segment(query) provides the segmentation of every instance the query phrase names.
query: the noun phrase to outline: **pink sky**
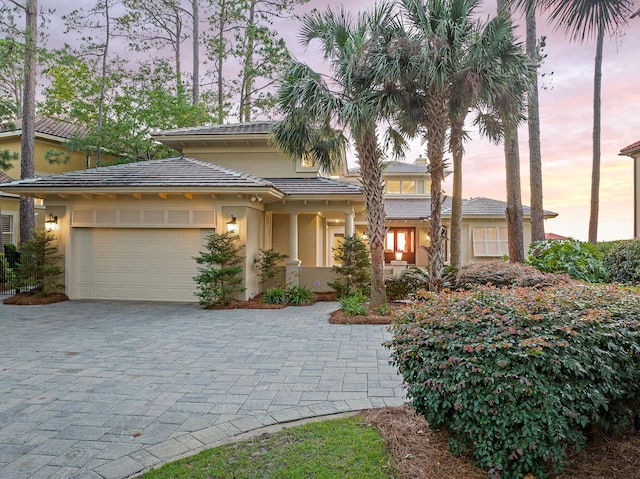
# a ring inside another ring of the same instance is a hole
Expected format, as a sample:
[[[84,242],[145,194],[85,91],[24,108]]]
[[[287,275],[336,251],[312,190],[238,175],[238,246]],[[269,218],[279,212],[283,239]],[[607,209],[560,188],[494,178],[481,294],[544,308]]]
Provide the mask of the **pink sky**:
[[[547,35],[546,58],[541,71],[548,74],[540,84],[541,143],[543,170],[544,208],[560,214],[556,219],[546,220],[545,231],[586,240],[588,232],[592,154],[593,82],[595,40],[582,44],[570,42],[540,19],[538,23],[538,36]],[[598,238],[604,240],[631,238],[633,234],[633,163],[631,158],[618,156],[620,149],[640,139],[640,18],[630,19],[629,25],[618,39],[606,39],[603,60],[602,98],[601,178]],[[484,196],[502,200],[506,198],[503,146],[496,146],[471,131],[472,139],[467,143],[463,171],[463,197]],[[530,204],[528,149],[528,132],[525,124],[519,131],[523,204]],[[362,0],[354,0],[347,2],[330,2],[334,5],[344,4],[350,11],[369,8],[374,2]],[[308,61],[316,52],[312,47],[306,53],[296,48],[295,53],[300,60]],[[425,151],[418,142],[407,156],[409,162]],[[483,2],[484,14],[494,14],[495,2]],[[309,4],[322,10],[328,4],[326,0],[311,0]],[[445,183],[445,192],[450,193],[452,188],[450,178]],[[518,18],[515,23],[524,24]],[[640,5],[637,0],[635,11]]]
[[[571,43],[560,33],[556,33],[541,19],[538,23],[538,36],[547,35],[547,58],[542,68],[545,73],[554,72],[541,82],[540,99],[544,200],[544,208],[559,213],[558,218],[546,221],[546,231],[586,240],[589,219],[593,82],[595,42]],[[640,139],[640,17],[632,18],[620,39],[606,39],[604,57],[602,87],[602,140],[599,240],[630,238],[633,234],[633,166],[631,158],[618,156],[620,149]],[[463,177],[464,197],[483,196],[505,201],[504,157],[501,146],[495,146],[472,132],[472,139],[467,143]],[[316,48],[312,46],[305,51],[297,44],[299,23],[288,22],[280,27],[294,56],[317,67],[322,64]],[[525,124],[520,133],[520,145],[523,204],[530,204],[527,130]],[[315,8],[322,10],[329,4],[337,7],[342,4],[352,12],[374,6],[372,0],[310,0],[303,11]],[[86,3],[79,0],[55,1],[48,7],[58,7],[57,16]],[[410,162],[424,151],[417,141],[407,157]],[[495,1],[484,1],[482,15],[494,14]],[[185,44],[183,62],[188,65],[189,47]],[[449,178],[445,183],[445,191],[450,194],[452,182]],[[636,0],[634,11],[640,7],[640,0]],[[50,32],[57,30],[54,23]],[[55,33],[49,36],[55,42]]]

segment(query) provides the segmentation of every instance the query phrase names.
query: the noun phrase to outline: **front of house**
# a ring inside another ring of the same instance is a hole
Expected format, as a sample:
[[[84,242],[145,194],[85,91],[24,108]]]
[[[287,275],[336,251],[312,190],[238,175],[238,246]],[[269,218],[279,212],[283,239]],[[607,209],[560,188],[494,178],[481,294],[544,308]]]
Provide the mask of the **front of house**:
[[[357,172],[347,172],[346,161],[338,171],[324,173],[317,168],[281,155],[268,143],[272,122],[256,122],[248,124],[223,125],[159,132],[153,138],[181,152],[181,157],[82,170],[4,184],[0,189],[7,194],[30,194],[46,203],[46,213],[56,218],[55,236],[65,259],[65,291],[71,299],[194,301],[196,264],[193,258],[200,253],[208,233],[236,228],[244,251],[244,299],[250,298],[262,291],[254,262],[261,249],[273,249],[288,256],[285,273],[287,281],[300,283],[317,291],[327,290],[333,264],[333,249],[345,235],[364,234],[366,230],[363,198],[357,180]],[[424,266],[428,262],[422,246],[428,245],[429,177],[424,160],[418,159],[414,164],[392,163],[385,170],[386,189],[385,204],[388,228],[385,247],[388,273],[395,267],[413,264]],[[463,261],[470,262],[500,256],[506,251],[506,223],[503,202],[481,198],[465,200],[463,211]],[[444,224],[451,215],[448,201],[443,209]]]

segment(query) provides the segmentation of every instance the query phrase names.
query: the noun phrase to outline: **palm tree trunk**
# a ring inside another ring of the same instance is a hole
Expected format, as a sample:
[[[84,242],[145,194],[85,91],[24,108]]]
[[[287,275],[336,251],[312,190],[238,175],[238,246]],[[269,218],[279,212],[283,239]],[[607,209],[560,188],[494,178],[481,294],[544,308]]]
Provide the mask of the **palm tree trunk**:
[[[427,127],[427,155],[429,162],[429,170],[431,177],[430,244],[427,249],[429,264],[429,291],[439,292],[442,287],[442,271],[444,263],[441,212],[443,200],[442,185],[444,178],[444,150],[446,135],[449,125],[449,93],[447,88],[441,88],[431,87],[426,96],[426,108],[430,115],[429,123]]]
[[[602,67],[604,28],[601,24],[598,30],[595,62],[594,85],[593,114],[593,152],[592,171],[590,217],[588,239],[594,246],[597,242],[599,203],[600,168],[601,152],[600,144],[601,136],[601,89]]]
[[[378,144],[374,125],[356,142],[356,146],[362,179],[368,229],[368,234],[372,266],[371,295],[370,302],[371,308],[376,308],[386,303],[386,298],[384,280],[384,251],[385,217],[383,194],[382,171],[382,159]]]
[[[507,201],[506,215],[507,221],[509,257],[510,262],[516,262],[523,263],[525,258],[524,254],[523,231],[523,214],[521,198],[520,171],[519,147],[516,127],[510,126],[505,135],[504,147],[505,155],[506,179]]]
[[[27,0],[25,4],[25,15],[26,19],[25,40],[24,88],[21,139],[21,178],[26,179],[35,177],[34,156],[35,128],[35,102],[37,47],[37,0]],[[25,243],[31,239],[35,226],[34,203],[32,197],[20,196],[20,242]]]
[[[463,131],[463,127],[464,121],[453,120],[451,127],[450,144],[453,160],[453,183],[452,202],[451,225],[451,240],[450,244],[451,250],[451,264],[460,269],[462,262],[462,250],[461,235],[462,213],[462,187]]]
[[[543,206],[543,186],[540,139],[540,123],[539,108],[537,75],[533,76],[528,98],[528,120],[529,142],[530,187],[531,201],[531,242],[543,241],[545,237]],[[538,64],[537,40],[535,10],[532,5],[526,11],[526,51],[533,64]]]

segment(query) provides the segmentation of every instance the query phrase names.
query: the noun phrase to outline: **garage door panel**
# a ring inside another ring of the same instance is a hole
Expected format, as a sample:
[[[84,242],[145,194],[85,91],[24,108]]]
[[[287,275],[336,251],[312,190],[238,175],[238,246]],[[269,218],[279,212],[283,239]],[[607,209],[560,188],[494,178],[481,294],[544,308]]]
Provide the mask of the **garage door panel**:
[[[204,245],[206,236],[211,230],[190,229],[122,228],[74,228],[72,232],[72,244],[75,284],[72,295],[80,299],[113,299],[179,301],[196,301],[194,294],[197,288],[193,278],[197,273],[197,265],[193,257],[198,255]]]

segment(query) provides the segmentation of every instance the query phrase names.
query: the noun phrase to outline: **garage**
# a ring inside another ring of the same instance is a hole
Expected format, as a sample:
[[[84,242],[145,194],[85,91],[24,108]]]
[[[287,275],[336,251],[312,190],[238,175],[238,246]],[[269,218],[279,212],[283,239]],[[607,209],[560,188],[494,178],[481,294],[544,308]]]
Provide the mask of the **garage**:
[[[197,272],[197,266],[193,257],[198,255],[202,248],[206,237],[213,229],[187,228],[81,228],[72,228],[71,239],[71,259],[73,271],[77,272],[73,279],[71,294],[74,299],[93,299],[196,302],[194,294],[197,288],[193,278]]]

